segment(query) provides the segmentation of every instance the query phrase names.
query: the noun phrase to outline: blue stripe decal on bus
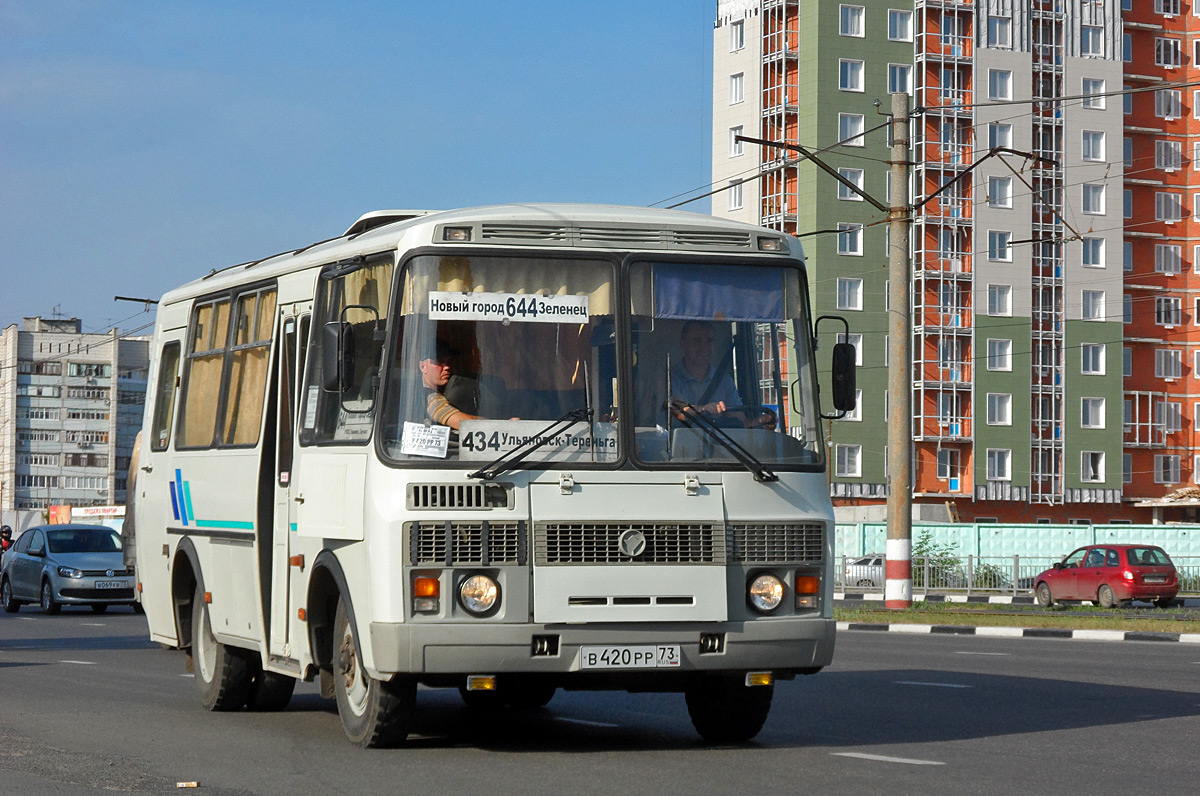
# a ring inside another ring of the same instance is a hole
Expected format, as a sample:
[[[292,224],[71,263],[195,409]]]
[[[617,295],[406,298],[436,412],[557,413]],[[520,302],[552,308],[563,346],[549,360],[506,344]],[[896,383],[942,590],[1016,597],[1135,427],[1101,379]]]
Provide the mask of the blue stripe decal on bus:
[[[174,519],[180,520],[179,504],[177,499],[176,490],[176,482],[172,481],[169,484],[169,490],[171,501]]]
[[[212,520],[194,520],[194,524],[198,527],[203,528],[217,528],[254,531],[254,523],[250,522]]]
[[[184,502],[186,507],[186,512],[188,517],[192,518],[193,522],[195,521],[195,514],[192,503],[190,492],[190,482],[184,482],[183,487]]]
[[[182,524],[186,527],[188,524],[188,506],[185,497],[185,483],[182,478],[181,469],[175,469],[176,476],[175,487],[178,491],[179,501],[179,513]]]
[[[289,530],[292,532],[296,532],[298,527],[296,523],[290,523],[289,526]]]

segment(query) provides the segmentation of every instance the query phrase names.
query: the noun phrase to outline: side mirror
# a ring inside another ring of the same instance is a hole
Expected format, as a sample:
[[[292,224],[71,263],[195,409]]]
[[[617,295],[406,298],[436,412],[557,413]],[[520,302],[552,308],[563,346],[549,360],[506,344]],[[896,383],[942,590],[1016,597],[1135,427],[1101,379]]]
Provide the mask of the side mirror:
[[[46,556],[46,552],[44,548],[40,548],[35,550],[31,549],[28,554],[35,557],[43,558]]]
[[[1062,562],[1057,562],[1052,565],[1052,569],[1060,570],[1064,567]]]
[[[856,347],[848,342],[834,344],[832,355],[832,396],[834,408],[840,412],[854,411],[856,404]]]
[[[342,393],[349,389],[354,369],[355,354],[354,347],[354,337],[349,323],[335,321],[324,324],[321,337],[321,377],[323,389],[327,392]]]

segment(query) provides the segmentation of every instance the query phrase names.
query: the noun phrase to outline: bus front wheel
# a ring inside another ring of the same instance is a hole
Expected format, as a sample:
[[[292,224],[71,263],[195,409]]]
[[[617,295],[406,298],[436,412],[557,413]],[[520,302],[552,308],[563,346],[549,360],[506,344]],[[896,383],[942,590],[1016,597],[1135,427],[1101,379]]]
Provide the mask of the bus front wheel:
[[[204,599],[204,594],[198,586],[193,597],[192,616],[191,660],[203,707],[211,711],[231,711],[241,709],[246,703],[252,682],[252,673],[248,659],[243,652],[216,641],[212,633],[208,607]]]
[[[416,682],[398,675],[391,681],[383,681],[372,678],[364,669],[354,630],[343,602],[339,602],[335,613],[332,662],[336,701],[340,718],[347,736],[357,747],[371,748],[395,746],[401,743],[409,733],[415,708]]]
[[[685,692],[687,708],[694,727],[705,740],[711,743],[738,743],[750,740],[758,734],[765,722],[769,712],[773,695],[774,685],[748,687],[741,676],[702,677],[690,685]]]

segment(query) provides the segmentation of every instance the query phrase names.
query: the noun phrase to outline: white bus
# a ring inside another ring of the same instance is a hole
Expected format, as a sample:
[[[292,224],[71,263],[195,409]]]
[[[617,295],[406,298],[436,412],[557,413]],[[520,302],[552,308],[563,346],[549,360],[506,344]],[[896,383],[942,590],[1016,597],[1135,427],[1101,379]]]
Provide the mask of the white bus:
[[[698,733],[712,741],[748,740],[766,721],[775,683],[828,666],[834,649],[832,520],[820,423],[813,323],[800,243],[776,232],[689,213],[609,206],[511,205],[442,212],[384,211],[367,214],[337,238],[214,272],[166,294],[159,303],[134,505],[138,586],[153,641],[185,650],[207,710],[281,709],[299,679],[318,680],[355,745],[397,745],[410,731],[418,686],[458,688],[469,706],[543,706],[559,688],[682,692]],[[853,361],[844,343],[834,347],[835,406],[852,407]]]

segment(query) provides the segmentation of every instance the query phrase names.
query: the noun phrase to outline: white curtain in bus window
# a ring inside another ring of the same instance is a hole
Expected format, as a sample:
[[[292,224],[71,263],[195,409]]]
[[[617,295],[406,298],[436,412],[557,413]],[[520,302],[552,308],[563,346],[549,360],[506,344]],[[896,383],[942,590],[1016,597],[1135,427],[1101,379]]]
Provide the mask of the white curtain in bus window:
[[[238,296],[235,345],[231,352],[231,369],[222,440],[226,445],[252,445],[258,441],[261,423],[276,299],[274,289]]]
[[[229,320],[229,300],[221,300],[200,305],[195,310],[189,355],[188,374],[178,445],[182,447],[204,447],[213,443]]]
[[[433,291],[450,291],[462,293],[495,293],[587,296],[590,316],[611,316],[612,268],[598,268],[592,263],[556,259],[516,260],[492,258],[440,257],[432,267],[409,268],[405,275],[403,315],[426,312],[429,293]]]

